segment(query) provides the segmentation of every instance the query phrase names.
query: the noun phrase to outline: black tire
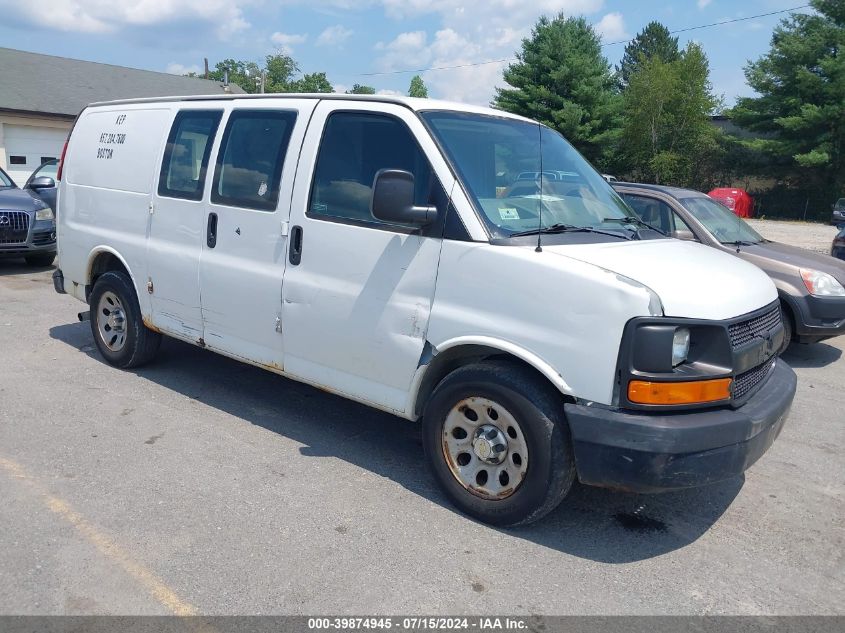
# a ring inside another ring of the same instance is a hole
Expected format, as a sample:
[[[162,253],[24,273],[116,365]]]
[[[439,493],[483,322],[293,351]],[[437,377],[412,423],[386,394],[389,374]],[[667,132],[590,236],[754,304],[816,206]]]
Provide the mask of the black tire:
[[[784,330],[784,337],[782,345],[778,353],[779,355],[785,353],[794,338],[794,325],[791,311],[782,301],[781,306],[781,313]]]
[[[563,412],[563,401],[559,393],[531,370],[508,361],[486,361],[457,369],[440,382],[426,406],[423,421],[423,444],[430,467],[437,482],[452,502],[463,512],[483,522],[498,526],[524,525],[536,521],[558,506],[568,493],[575,478],[575,464],[569,430]],[[450,411],[465,399],[473,397],[489,399],[503,406],[519,424],[528,449],[528,466],[522,481],[510,495],[501,499],[484,498],[469,491],[451,471],[444,446],[444,424]]]
[[[96,281],[89,297],[91,330],[95,343],[104,359],[113,366],[124,369],[138,367],[152,360],[160,345],[162,336],[146,327],[143,323],[136,293],[132,283],[128,276],[122,272],[110,271],[101,275]],[[125,327],[126,335],[125,342],[120,350],[114,351],[108,348],[99,331],[96,311],[102,296],[107,291],[114,293],[120,300],[125,312]]]
[[[24,258],[27,264],[34,267],[46,267],[52,265],[55,259],[56,255],[55,253],[49,253],[45,254],[41,253],[40,254],[28,255]]]

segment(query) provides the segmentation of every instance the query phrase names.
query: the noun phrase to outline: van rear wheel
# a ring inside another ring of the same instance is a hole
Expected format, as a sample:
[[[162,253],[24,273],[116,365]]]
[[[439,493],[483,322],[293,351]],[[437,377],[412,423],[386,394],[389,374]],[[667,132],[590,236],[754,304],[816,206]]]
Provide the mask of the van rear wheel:
[[[488,361],[459,368],[450,374],[437,386],[425,410],[423,421],[424,448],[435,479],[452,502],[463,512],[486,523],[502,526],[527,524],[539,519],[555,508],[569,492],[575,477],[575,468],[568,428],[563,413],[563,401],[554,388],[528,369],[507,361]]]
[[[162,335],[149,329],[143,324],[138,299],[131,281],[124,273],[113,271],[105,273],[98,278],[89,298],[91,328],[95,343],[104,359],[113,366],[126,369],[140,366],[150,361],[155,355],[160,345]]]

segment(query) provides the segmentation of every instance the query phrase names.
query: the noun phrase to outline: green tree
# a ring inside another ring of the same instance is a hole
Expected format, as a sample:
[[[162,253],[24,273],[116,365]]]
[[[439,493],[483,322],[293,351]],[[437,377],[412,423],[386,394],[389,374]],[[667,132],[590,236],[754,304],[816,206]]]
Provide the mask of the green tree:
[[[372,95],[376,94],[376,88],[369,86],[355,83],[351,89],[346,91],[346,94],[367,94]]]
[[[265,92],[270,93],[275,93],[294,92],[293,85],[295,76],[299,71],[299,67],[295,60],[290,56],[285,54],[277,53],[278,54],[267,55],[265,59],[265,69],[267,74],[265,86]]]
[[[209,79],[219,82],[223,82],[226,74],[226,70],[228,70],[228,79],[230,83],[238,86],[248,93],[254,93],[258,92],[258,87],[254,78],[260,75],[260,69],[257,63],[248,61],[235,60],[230,58],[217,63],[214,69],[209,71]]]
[[[294,81],[289,92],[310,93],[330,93],[334,91],[332,84],[328,80],[325,72],[319,72],[304,75],[301,79]]]
[[[736,124],[762,136],[745,143],[768,159],[769,174],[788,184],[798,185],[808,191],[821,190],[831,199],[845,192],[845,4],[840,0],[811,0],[816,14],[794,14],[783,20],[773,33],[770,51],[758,60],[747,65],[745,71],[747,82],[760,96],[740,99],[729,115]]]
[[[416,75],[412,78],[407,96],[421,98],[428,98],[428,90],[421,76],[420,75]]]
[[[652,21],[627,44],[620,64],[617,70],[620,86],[624,88],[628,83],[632,74],[636,72],[642,62],[658,57],[665,62],[672,62],[677,60],[680,56],[677,37],[672,37],[668,28],[656,21]]]
[[[561,14],[555,18],[541,17],[534,27],[531,36],[523,40],[521,51],[517,53],[518,61],[504,70],[504,79],[510,87],[499,89],[493,101],[493,107],[535,119],[560,132],[588,159],[604,168],[609,168],[621,125],[619,101],[609,63],[601,54],[600,38],[584,18],[566,18]]]
[[[630,77],[624,96],[625,122],[622,137],[622,147],[632,175],[635,179],[696,188],[707,188],[711,180],[710,173],[719,151],[719,132],[710,122],[710,115],[720,106],[720,99],[713,94],[709,76],[709,62],[700,46],[691,42],[675,61],[666,62],[660,56],[644,59]]]

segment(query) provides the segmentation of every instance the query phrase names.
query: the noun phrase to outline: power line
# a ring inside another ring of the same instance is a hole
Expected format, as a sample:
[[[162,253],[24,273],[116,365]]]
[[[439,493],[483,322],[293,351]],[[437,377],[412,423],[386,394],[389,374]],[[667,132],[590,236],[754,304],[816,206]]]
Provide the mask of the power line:
[[[399,70],[379,72],[361,73],[357,75],[366,77],[413,73],[419,73],[431,71],[435,71],[450,70],[494,64],[517,61],[516,56],[507,58],[448,66],[433,67],[418,69]],[[668,33],[672,34],[681,33],[755,19],[799,10],[810,7],[812,5],[807,4],[796,7],[749,16],[727,20],[696,26],[673,30]],[[628,43],[633,40],[628,39],[605,43],[601,44],[601,47]]]

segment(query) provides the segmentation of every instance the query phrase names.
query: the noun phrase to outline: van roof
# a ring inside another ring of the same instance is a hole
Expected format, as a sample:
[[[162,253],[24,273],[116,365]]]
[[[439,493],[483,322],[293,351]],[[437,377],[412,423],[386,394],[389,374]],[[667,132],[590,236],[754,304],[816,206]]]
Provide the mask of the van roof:
[[[369,101],[394,104],[403,106],[415,111],[436,110],[446,110],[493,115],[527,121],[531,120],[524,117],[492,108],[461,103],[424,98],[415,98],[396,95],[371,95],[324,93],[276,93],[266,94],[199,95],[127,99],[92,103],[88,107],[110,106],[114,105],[173,102],[249,100],[256,99],[271,99],[275,100],[296,99],[332,100],[345,101]]]

